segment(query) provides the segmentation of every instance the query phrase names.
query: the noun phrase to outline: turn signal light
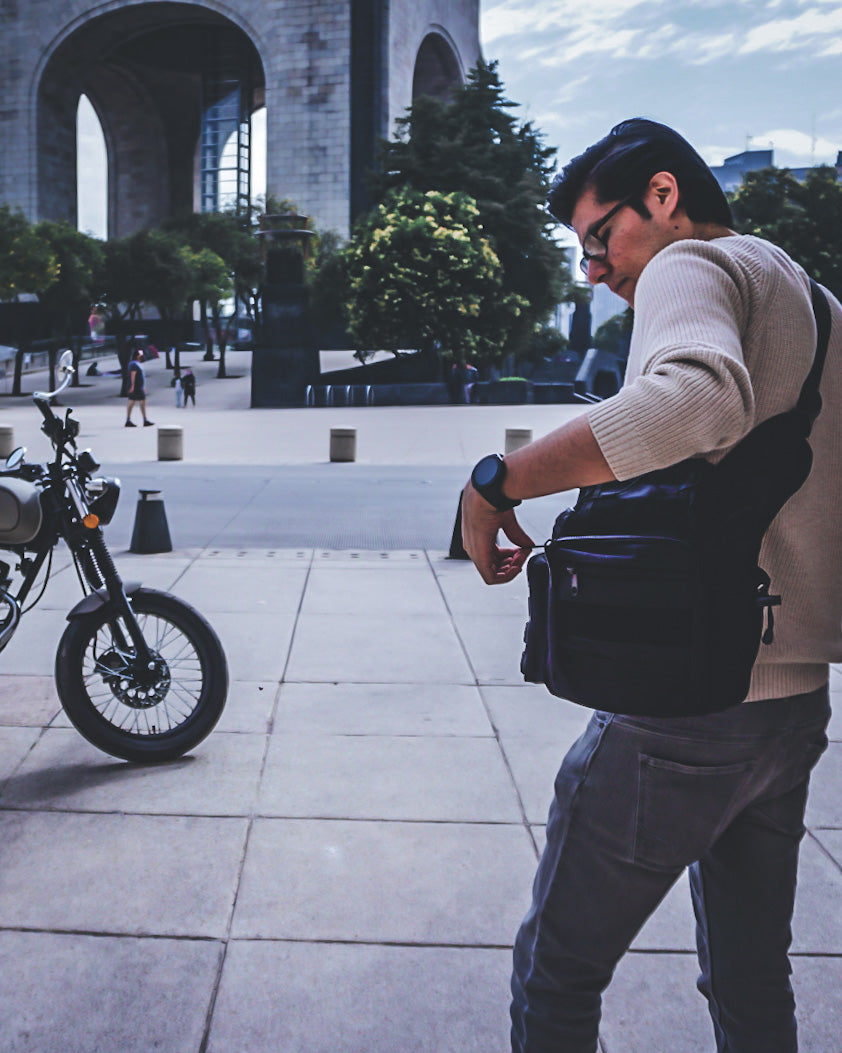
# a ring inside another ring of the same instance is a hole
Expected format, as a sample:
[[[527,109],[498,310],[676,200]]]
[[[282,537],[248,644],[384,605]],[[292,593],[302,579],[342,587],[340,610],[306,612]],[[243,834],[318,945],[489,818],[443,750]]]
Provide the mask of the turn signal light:
[[[96,514],[92,513],[88,513],[83,520],[85,526],[90,529],[94,529],[99,526],[100,520]]]

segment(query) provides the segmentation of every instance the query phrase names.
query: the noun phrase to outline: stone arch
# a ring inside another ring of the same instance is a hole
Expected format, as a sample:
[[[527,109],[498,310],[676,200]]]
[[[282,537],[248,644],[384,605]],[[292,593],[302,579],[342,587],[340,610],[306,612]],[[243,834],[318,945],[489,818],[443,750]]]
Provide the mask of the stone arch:
[[[253,38],[214,3],[144,3],[103,5],[65,29],[48,52],[36,75],[35,134],[36,214],[76,222],[76,137],[75,114],[80,94],[87,95],[102,125],[108,154],[109,236],[122,236],[195,207],[199,175],[197,156],[200,132],[207,129],[208,98],[213,101],[228,77],[241,78],[251,109],[261,97],[265,81],[262,62]],[[203,156],[207,155],[207,130],[203,136]]]
[[[412,93],[413,99],[420,95],[426,95],[447,100],[453,91],[464,83],[464,72],[455,46],[441,27],[435,27],[426,33],[417,52],[413,74]]]

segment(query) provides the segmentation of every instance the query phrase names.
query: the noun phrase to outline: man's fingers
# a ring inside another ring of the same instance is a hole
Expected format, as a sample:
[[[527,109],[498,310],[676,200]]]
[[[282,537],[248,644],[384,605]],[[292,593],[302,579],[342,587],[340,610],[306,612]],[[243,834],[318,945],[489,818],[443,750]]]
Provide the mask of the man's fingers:
[[[534,543],[530,536],[524,531],[517,519],[513,511],[509,511],[502,516],[501,527],[507,538],[521,549],[531,549],[535,547]]]

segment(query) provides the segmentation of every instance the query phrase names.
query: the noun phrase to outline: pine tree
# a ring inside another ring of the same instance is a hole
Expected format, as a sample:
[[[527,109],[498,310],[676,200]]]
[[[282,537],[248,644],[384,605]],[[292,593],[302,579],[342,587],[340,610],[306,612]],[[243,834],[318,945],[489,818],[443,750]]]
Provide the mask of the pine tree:
[[[373,176],[373,192],[380,201],[390,189],[409,187],[419,191],[464,192],[476,201],[482,234],[490,239],[503,268],[503,292],[521,297],[527,305],[509,336],[507,350],[520,349],[561,298],[569,274],[566,256],[552,236],[553,221],[543,208],[552,173],[555,150],[544,145],[542,135],[528,122],[520,125],[509,111],[517,105],[506,98],[497,71],[497,63],[480,61],[448,102],[421,95],[399,121],[395,139],[382,144],[379,172]]]

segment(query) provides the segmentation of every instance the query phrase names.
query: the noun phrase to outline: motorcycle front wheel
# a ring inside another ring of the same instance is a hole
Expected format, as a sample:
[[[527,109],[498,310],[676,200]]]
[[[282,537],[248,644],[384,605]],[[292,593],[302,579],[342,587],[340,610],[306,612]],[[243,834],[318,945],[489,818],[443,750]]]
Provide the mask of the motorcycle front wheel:
[[[130,761],[148,763],[172,760],[191,750],[209,734],[220,717],[227,697],[228,673],[224,649],[212,628],[196,610],[169,593],[140,588],[131,597],[131,606],[153,658],[152,674],[138,668],[126,626],[107,602],[88,614],[72,618],[61,639],[56,657],[55,677],[62,706],[77,730],[91,743],[108,754]]]

